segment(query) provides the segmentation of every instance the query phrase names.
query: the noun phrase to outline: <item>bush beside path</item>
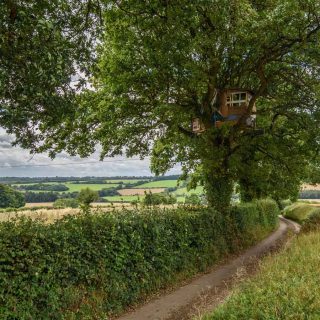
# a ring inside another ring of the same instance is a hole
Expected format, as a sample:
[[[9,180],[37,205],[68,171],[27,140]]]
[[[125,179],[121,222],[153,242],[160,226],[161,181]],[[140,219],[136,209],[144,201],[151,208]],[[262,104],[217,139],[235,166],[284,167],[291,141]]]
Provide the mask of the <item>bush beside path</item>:
[[[41,222],[23,218],[0,223],[0,298],[2,319],[101,319],[121,312],[129,306],[141,302],[152,293],[179,282],[199,272],[203,272],[227,256],[241,251],[264,237],[277,226],[279,209],[271,199],[237,206],[222,214],[206,207],[194,208],[131,210],[70,216],[48,225]]]

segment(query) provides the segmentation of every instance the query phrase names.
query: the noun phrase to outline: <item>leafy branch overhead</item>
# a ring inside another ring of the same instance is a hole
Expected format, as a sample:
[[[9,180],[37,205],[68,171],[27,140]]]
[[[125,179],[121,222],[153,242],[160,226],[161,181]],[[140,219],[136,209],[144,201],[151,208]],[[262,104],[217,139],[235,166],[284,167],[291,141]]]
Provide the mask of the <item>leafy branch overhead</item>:
[[[102,148],[101,157],[123,154],[130,155],[153,156],[152,168],[156,174],[164,173],[177,163],[181,164],[185,174],[192,174],[194,183],[204,183],[208,194],[219,193],[211,202],[219,201],[225,191],[227,203],[234,182],[245,181],[246,187],[261,189],[254,184],[255,178],[247,174],[248,170],[258,173],[267,182],[273,170],[277,170],[279,179],[274,179],[274,184],[281,186],[280,177],[287,179],[295,172],[292,190],[296,188],[305,173],[304,169],[316,158],[319,150],[319,51],[320,3],[316,0],[270,0],[266,1],[240,0],[155,1],[148,3],[136,0],[120,1],[65,1],[58,4],[39,1],[31,6],[25,1],[7,1],[1,9],[0,76],[1,103],[0,124],[17,136],[17,143],[36,152],[48,150],[52,155],[65,149],[71,154],[89,155],[99,143]],[[257,106],[257,130],[244,130],[239,124],[216,128],[211,119],[221,98],[218,93],[233,88],[253,92],[248,107],[248,114]],[[200,118],[206,130],[200,135],[194,134],[189,127],[192,117]]]

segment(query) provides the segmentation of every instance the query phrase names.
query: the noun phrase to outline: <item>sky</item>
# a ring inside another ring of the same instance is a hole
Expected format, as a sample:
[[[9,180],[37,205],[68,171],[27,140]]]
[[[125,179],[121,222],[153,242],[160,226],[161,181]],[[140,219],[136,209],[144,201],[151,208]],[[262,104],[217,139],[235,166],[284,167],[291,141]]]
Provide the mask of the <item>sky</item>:
[[[149,159],[140,160],[136,158],[130,159],[124,157],[106,158],[103,162],[99,161],[99,153],[96,153],[89,157],[84,159],[77,157],[72,157],[65,153],[59,154],[53,161],[45,154],[30,155],[29,151],[18,147],[13,147],[12,144],[14,137],[7,134],[4,130],[0,128],[0,177],[44,177],[67,176],[81,177],[86,176],[149,176],[153,175],[149,168],[150,163]],[[179,174],[180,170],[178,166],[167,173],[169,174]]]

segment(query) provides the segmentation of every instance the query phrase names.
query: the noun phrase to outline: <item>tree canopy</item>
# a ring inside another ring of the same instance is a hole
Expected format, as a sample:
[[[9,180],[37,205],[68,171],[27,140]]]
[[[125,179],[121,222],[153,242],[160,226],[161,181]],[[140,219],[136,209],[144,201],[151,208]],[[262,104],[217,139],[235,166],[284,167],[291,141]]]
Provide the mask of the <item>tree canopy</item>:
[[[59,133],[60,128],[71,129],[71,125],[77,103],[77,93],[85,86],[95,59],[94,48],[96,41],[96,36],[100,23],[101,7],[97,5],[97,1],[87,0],[79,0],[28,1],[4,0],[0,8],[0,125],[6,128],[9,133],[15,134],[17,143],[34,151],[39,151],[57,149],[65,147],[63,135]]]
[[[247,193],[259,194],[261,190],[283,189],[283,181],[290,181],[289,194],[296,190],[307,168],[319,155],[320,88],[319,57],[320,3],[316,0],[271,0],[265,1],[245,0],[149,1],[130,0],[126,1],[64,1],[50,4],[39,1],[39,14],[33,15],[36,8],[21,1],[17,17],[12,21],[8,9],[11,1],[6,1],[7,7],[1,9],[6,18],[3,26],[5,31],[1,36],[1,59],[6,63],[0,67],[1,83],[9,80],[10,86],[2,85],[0,123],[17,136],[18,142],[34,151],[49,150],[53,155],[65,148],[71,154],[89,155],[98,143],[102,146],[102,157],[122,154],[146,156],[152,154],[152,170],[158,174],[164,173],[177,163],[181,163],[185,175],[192,175],[191,185],[198,183],[205,185],[210,203],[225,206],[229,202],[234,181],[239,181]],[[218,91],[229,88],[239,88],[252,91],[253,96],[249,104],[249,112],[257,105],[258,130],[244,130],[240,125],[216,127],[212,124],[213,100]],[[90,86],[78,92],[70,86],[71,77],[85,69]],[[200,135],[195,134],[189,129],[192,117],[199,117],[207,130]],[[23,15],[24,10],[30,10],[28,17]],[[17,49],[18,54],[13,54],[12,49]],[[9,37],[12,27],[14,36]]]
[[[13,189],[8,186],[1,184],[0,185],[0,208],[16,208],[23,207],[25,204],[25,199],[23,193],[17,191]]]

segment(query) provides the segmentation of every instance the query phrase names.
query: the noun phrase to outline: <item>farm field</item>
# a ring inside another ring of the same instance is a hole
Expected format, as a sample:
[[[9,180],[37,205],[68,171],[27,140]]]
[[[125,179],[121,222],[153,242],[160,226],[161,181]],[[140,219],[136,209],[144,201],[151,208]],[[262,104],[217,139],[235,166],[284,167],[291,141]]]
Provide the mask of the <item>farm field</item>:
[[[164,188],[177,187],[177,180],[161,180],[159,181],[153,181],[139,185],[137,188]]]
[[[320,191],[320,184],[310,185],[312,184],[303,184],[301,188],[301,190],[315,190]]]
[[[195,194],[199,194],[197,195],[203,194],[204,190],[203,187],[199,186],[195,189],[193,189],[188,191],[186,187],[177,189],[177,190],[173,192],[176,196],[177,196],[189,195],[193,193]]]
[[[44,182],[30,181],[22,183],[14,183],[10,185],[15,186],[16,186],[32,184],[39,184],[37,183],[46,184],[86,184],[90,185],[90,183],[87,183],[87,180],[79,181],[71,180],[69,181],[60,181]],[[101,180],[107,184],[120,184],[120,182],[125,183],[123,184],[130,183],[136,183],[140,181],[144,181],[149,180],[151,179],[122,179],[118,178],[120,179],[107,179]],[[100,180],[98,177],[97,176],[97,180]]]
[[[28,204],[28,207],[30,207],[30,210],[20,210],[9,212],[1,212],[0,217],[0,222],[7,221],[22,216],[30,218],[35,220],[39,219],[43,221],[48,224],[52,223],[57,220],[69,215],[77,215],[81,212],[79,208],[66,208],[60,209],[52,208],[52,203],[40,203],[38,204]],[[116,203],[112,205],[109,203],[92,203],[92,213],[99,212],[106,212],[119,209],[120,210],[124,207],[128,209],[135,208],[128,203]],[[47,208],[34,209],[38,205],[39,207],[43,206],[47,206]]]
[[[81,184],[65,183],[65,185],[69,188],[68,192],[79,192],[83,189],[88,188],[95,191],[99,191],[103,189],[109,189],[115,187],[116,187],[120,184]]]
[[[21,217],[23,216],[29,218],[33,220],[39,220],[43,221],[47,224],[50,224],[57,220],[58,220],[68,215],[75,215],[79,214],[79,209],[66,208],[64,209],[54,209],[49,207],[47,208],[40,208],[36,210],[30,208],[30,210],[25,210],[9,212],[1,212],[0,218],[0,222],[8,221],[17,217]]]
[[[136,188],[133,188],[129,189],[122,189],[118,190],[118,193],[123,196],[138,195],[144,195],[146,191],[148,194],[149,192],[154,193],[160,193],[165,191],[165,188],[144,188],[140,189]]]
[[[30,208],[43,207],[47,207],[49,208],[53,207],[54,202],[44,202],[42,203],[26,203],[24,208]],[[108,202],[95,202],[90,205],[94,208],[99,207],[109,207],[112,205]],[[116,202],[115,206],[119,205]],[[130,205],[129,203],[126,205]]]
[[[41,184],[48,185],[62,185],[68,187],[70,190],[28,190],[31,196],[27,196],[30,200],[28,206],[47,206],[46,202],[54,201],[46,194],[51,193],[55,193],[60,198],[69,197],[69,194],[74,194],[70,197],[77,197],[76,193],[78,193],[83,189],[88,188],[94,191],[101,192],[100,197],[109,202],[119,202],[123,203],[142,200],[145,193],[160,193],[165,192],[167,188],[177,188],[177,190],[169,192],[177,197],[177,203],[184,203],[185,199],[185,196],[195,193],[199,195],[203,193],[203,188],[199,187],[194,190],[187,191],[186,187],[180,186],[182,187],[177,186],[177,176],[172,176],[172,179],[164,180],[160,180],[150,177],[134,178],[124,177],[124,179],[118,178],[107,178],[91,177],[90,179],[85,177],[75,181],[74,178],[70,176],[70,180],[63,178],[59,181],[56,177],[54,181],[47,180],[43,181],[29,179],[26,181],[17,179],[12,185],[14,187],[18,187],[22,185],[28,185],[32,184],[37,185]],[[40,194],[45,193],[38,203],[37,198],[31,194]],[[133,184],[133,186],[126,186],[126,184]],[[26,190],[18,189],[23,192],[26,192]],[[101,190],[111,190],[103,192]],[[98,183],[103,181],[106,183]]]
[[[53,206],[53,202],[43,202],[41,203],[27,203],[26,202],[25,207],[29,208],[38,207],[51,207]]]
[[[14,187],[18,187],[22,185],[27,185],[36,184],[36,182],[27,182],[25,183],[15,183],[11,185]],[[47,185],[51,185],[64,184],[61,182],[41,182],[41,184]],[[72,183],[71,181],[68,183]]]
[[[99,191],[103,189],[109,189],[115,187],[116,187],[120,184],[112,183],[100,184],[74,183],[70,182],[60,183],[55,182],[51,183],[47,183],[43,183],[43,184],[50,185],[64,185],[70,189],[67,191],[55,191],[60,193],[65,192],[69,193],[74,192],[78,192],[82,190],[82,189],[89,188],[95,191]],[[43,190],[31,190],[29,191],[36,192],[47,192],[49,191]],[[15,184],[11,186],[16,186],[18,187],[22,185],[28,185],[26,184]],[[26,190],[20,190],[23,192]],[[30,183],[28,184],[32,184],[34,183]]]
[[[144,196],[143,195],[137,196],[139,195],[125,195],[121,196],[122,195],[118,196],[107,196],[102,198],[110,202],[127,202],[129,203],[133,201],[139,201],[143,200]]]

